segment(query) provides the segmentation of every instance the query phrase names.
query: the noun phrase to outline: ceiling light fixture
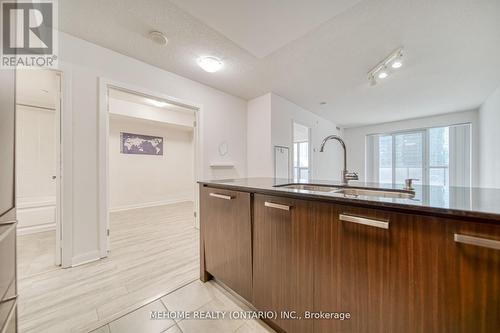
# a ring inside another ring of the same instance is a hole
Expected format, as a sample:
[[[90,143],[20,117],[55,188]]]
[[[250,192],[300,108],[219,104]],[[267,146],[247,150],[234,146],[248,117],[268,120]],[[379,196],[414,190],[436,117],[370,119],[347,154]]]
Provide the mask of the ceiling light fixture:
[[[167,45],[168,41],[168,39],[165,34],[159,31],[151,31],[149,34],[149,38],[154,42],[159,45],[163,46]]]
[[[383,71],[379,73],[378,76],[379,79],[384,79],[388,77],[389,75],[387,72]]]
[[[396,69],[401,68],[403,64],[402,63],[400,60],[397,60],[393,62],[391,66],[392,68]]]
[[[380,62],[368,72],[368,79],[371,85],[375,85],[378,83],[378,79],[382,80],[385,79],[392,74],[392,70],[396,70],[400,69],[403,65],[403,49],[404,48],[400,47],[385,58],[385,59]]]
[[[204,56],[206,57],[202,57],[198,58],[197,62],[200,67],[207,72],[212,73],[219,71],[223,66],[223,62],[218,58],[211,56]]]
[[[147,103],[148,103],[156,107],[162,108],[160,107],[165,107],[168,103],[158,100],[146,98],[148,99],[146,99]]]

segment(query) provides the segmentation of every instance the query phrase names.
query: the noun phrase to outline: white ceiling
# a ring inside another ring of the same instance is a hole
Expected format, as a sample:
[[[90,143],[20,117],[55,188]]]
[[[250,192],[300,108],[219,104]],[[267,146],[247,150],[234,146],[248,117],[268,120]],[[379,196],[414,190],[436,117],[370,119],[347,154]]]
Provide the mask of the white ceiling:
[[[226,36],[240,46],[259,58],[263,58],[292,41],[302,36],[329,19],[351,7],[362,0],[319,0],[313,1],[279,0],[251,0],[171,0],[175,4],[217,31]]]
[[[303,107],[346,127],[446,113],[474,108],[481,104],[500,83],[500,0],[400,0],[328,1],[318,0],[272,1],[188,0],[151,0],[147,1],[119,0],[66,0],[59,2],[60,26],[63,31],[154,65],[246,99],[250,99],[272,91]],[[366,74],[374,65],[399,46],[404,46],[407,59],[405,67],[381,85],[369,86]],[[196,64],[196,59],[203,55],[212,55],[224,59],[225,66],[222,71],[212,74],[203,72]],[[160,30],[167,34],[170,43],[165,47],[160,47],[146,38],[150,30]],[[325,106],[318,105],[322,101],[328,102]]]

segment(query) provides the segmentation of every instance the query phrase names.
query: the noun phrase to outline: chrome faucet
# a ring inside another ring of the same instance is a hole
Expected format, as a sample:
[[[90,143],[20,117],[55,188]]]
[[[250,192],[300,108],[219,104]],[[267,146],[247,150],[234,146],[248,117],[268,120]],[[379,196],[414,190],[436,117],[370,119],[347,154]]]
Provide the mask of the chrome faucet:
[[[324,152],[324,147],[327,141],[331,140],[333,139],[338,141],[341,145],[343,149],[344,153],[344,166],[342,172],[342,183],[347,185],[349,180],[358,180],[359,178],[357,173],[353,172],[352,173],[347,170],[347,159],[346,146],[344,141],[339,136],[335,135],[330,135],[325,138],[322,142],[320,148],[320,152]]]

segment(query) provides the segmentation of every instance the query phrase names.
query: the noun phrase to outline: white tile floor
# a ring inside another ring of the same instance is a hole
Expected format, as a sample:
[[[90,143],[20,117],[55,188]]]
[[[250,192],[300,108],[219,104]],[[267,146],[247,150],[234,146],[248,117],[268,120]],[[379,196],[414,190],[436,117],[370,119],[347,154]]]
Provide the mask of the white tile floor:
[[[111,213],[111,251],[108,258],[68,269],[51,269],[49,264],[53,263],[55,241],[50,233],[24,236],[19,243],[20,274],[18,284],[19,332],[24,333],[53,333],[88,332],[128,313],[195,280],[199,275],[199,231],[194,228],[193,202],[185,202],[176,204]],[[52,254],[52,260],[48,259]]]
[[[259,320],[233,320],[229,319],[207,320],[182,319],[176,321],[169,319],[164,320],[150,319],[151,311],[170,311],[174,312],[181,311],[185,312],[196,311],[242,311],[249,310],[249,308],[212,281],[205,283],[197,280],[187,285],[120,318],[92,332],[93,333],[178,333],[220,333],[275,332]]]
[[[31,234],[23,235],[17,237],[17,249],[18,279],[22,279],[52,271],[59,269],[59,267],[55,265],[55,230],[53,231],[48,231]]]

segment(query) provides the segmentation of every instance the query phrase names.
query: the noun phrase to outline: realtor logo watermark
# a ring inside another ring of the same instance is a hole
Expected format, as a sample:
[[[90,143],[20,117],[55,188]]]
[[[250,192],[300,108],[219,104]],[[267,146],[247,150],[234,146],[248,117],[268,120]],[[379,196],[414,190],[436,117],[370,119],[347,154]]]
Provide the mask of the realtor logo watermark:
[[[1,16],[2,20],[1,29],[1,35],[2,39],[1,46],[1,67],[7,68],[24,67],[48,67],[52,68],[57,66],[57,0],[40,0],[24,1],[20,0],[18,1],[1,1]]]

